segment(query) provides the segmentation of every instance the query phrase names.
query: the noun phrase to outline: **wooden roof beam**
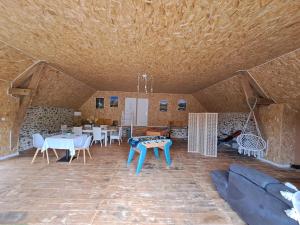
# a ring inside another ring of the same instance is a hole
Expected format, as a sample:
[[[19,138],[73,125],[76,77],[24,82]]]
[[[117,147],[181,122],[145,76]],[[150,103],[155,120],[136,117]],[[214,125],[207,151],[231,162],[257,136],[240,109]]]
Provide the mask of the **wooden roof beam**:
[[[26,82],[33,74],[39,67],[38,65],[44,64],[46,62],[40,60],[34,63],[18,76],[14,79],[12,83],[12,87],[22,87]]]
[[[249,105],[253,105],[254,101],[257,100],[257,104],[260,105],[268,105],[273,104],[276,102],[268,96],[266,94],[264,91],[252,77],[248,72],[249,71],[239,71],[241,75],[241,83],[247,102],[251,104]]]
[[[30,91],[29,95],[20,96],[20,103],[19,108],[14,121],[12,129],[12,150],[17,150],[19,142],[19,136],[21,127],[26,114],[28,108],[31,104],[33,98],[35,94],[40,80],[42,75],[42,71],[45,67],[45,63],[40,63],[35,65],[36,68],[32,68],[34,72],[25,79],[30,79],[29,83],[27,87]]]
[[[9,94],[16,96],[27,96],[31,94],[31,89],[17,88],[10,88],[9,90]]]

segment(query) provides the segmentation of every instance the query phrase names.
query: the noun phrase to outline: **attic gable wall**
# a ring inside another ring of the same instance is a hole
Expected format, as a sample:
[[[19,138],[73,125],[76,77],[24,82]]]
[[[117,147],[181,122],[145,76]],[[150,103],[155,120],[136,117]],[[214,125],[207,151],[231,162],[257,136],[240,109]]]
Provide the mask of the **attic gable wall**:
[[[37,67],[41,67],[41,79],[37,80],[38,86],[36,93],[32,87],[33,98],[30,106],[49,106],[78,109],[96,90],[64,73],[46,64],[45,62],[37,63],[39,61],[16,49],[3,42],[0,42],[0,157],[5,155],[14,154],[17,149],[18,133],[14,130],[19,130],[24,118],[18,119],[22,113],[20,112],[26,112],[31,100],[25,105],[20,106],[20,102],[24,103],[24,98],[29,97],[30,96],[18,96],[14,97],[9,94],[9,90],[15,82],[16,78],[23,77],[25,82],[19,82],[22,88],[26,88],[33,78],[29,76],[38,70],[33,70]],[[19,86],[14,87],[18,88]]]
[[[94,89],[55,68],[46,64],[45,68],[42,75],[37,92],[33,99],[32,106],[48,106],[69,108],[78,109],[95,91]],[[38,60],[33,58],[25,53],[9,45],[4,42],[0,41],[0,80],[8,82],[7,89],[3,92],[8,94],[9,83],[11,83],[18,77],[22,75],[26,70],[34,65]]]
[[[267,93],[270,96],[274,99],[276,103],[286,103],[296,110],[300,111],[300,48],[294,51],[279,57],[271,61],[259,66],[253,68],[248,71],[252,76],[260,85]]]
[[[0,41],[0,79],[2,79],[6,81],[10,81],[14,80],[17,76],[27,69],[28,67],[34,63],[34,59],[18,50],[14,48],[9,46],[5,43]]]
[[[37,93],[32,102],[32,106],[51,106],[69,108],[75,109],[79,109],[82,104],[96,91],[87,85],[60,71],[50,66],[46,66],[38,87]]]
[[[193,96],[210,112],[246,112],[250,110],[247,104],[241,84],[240,79],[240,75],[236,75],[236,76],[220,82],[197,92],[193,93]]]
[[[249,73],[252,77],[268,96],[273,99],[277,103],[285,103],[295,110],[300,110],[300,49],[296,50],[274,59],[263,64],[252,68],[248,70]],[[214,112],[240,112],[249,111],[239,78],[241,75],[237,75],[225,80],[217,83],[209,87],[192,94],[206,107],[207,110]]]

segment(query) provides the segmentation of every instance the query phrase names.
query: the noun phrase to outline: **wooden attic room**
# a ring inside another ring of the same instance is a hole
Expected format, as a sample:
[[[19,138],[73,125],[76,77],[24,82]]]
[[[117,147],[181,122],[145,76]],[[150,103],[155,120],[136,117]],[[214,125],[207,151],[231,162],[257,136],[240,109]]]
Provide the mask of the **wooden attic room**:
[[[88,0],[0,0],[0,210],[0,224],[50,224],[95,225],[100,224],[237,225],[297,225],[300,221],[300,103],[300,0],[256,0],[201,1],[193,0]]]

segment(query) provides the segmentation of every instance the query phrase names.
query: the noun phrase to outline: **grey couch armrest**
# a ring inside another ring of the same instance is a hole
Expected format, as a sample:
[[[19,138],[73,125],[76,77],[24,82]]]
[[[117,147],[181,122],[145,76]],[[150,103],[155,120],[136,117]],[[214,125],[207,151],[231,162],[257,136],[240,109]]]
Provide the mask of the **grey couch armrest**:
[[[287,204],[291,208],[293,207],[292,202],[286,199],[281,195],[280,191],[287,191],[292,193],[296,192],[296,191],[288,187],[281,183],[279,184],[270,184],[266,186],[266,191],[273,196],[278,199]]]
[[[241,175],[262,188],[267,188],[265,187],[269,184],[279,184],[280,182],[276,179],[270,176],[255,169],[247,167],[242,165],[236,164],[232,164],[229,170],[234,173]]]

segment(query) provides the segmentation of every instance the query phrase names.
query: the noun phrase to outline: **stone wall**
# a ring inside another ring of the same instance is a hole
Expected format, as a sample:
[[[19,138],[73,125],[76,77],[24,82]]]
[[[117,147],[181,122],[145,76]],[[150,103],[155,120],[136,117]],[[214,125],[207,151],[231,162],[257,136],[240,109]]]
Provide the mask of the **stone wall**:
[[[68,126],[72,126],[73,120],[74,111],[71,109],[52,107],[44,107],[38,106],[36,107],[32,107],[28,109],[21,129],[19,143],[20,143],[19,147],[19,151],[25,150],[31,148],[32,148],[32,134],[37,133],[41,133],[44,137],[50,134],[60,132],[60,128],[61,124],[67,124]]]
[[[246,122],[249,113],[241,113],[238,112],[234,113],[219,113],[218,116],[218,136],[222,137],[227,136],[222,134],[230,134],[238,130],[243,130],[243,128]],[[246,132],[250,132],[255,134],[257,133],[256,131],[255,124],[253,119],[251,119],[248,124],[248,126],[246,130]]]

